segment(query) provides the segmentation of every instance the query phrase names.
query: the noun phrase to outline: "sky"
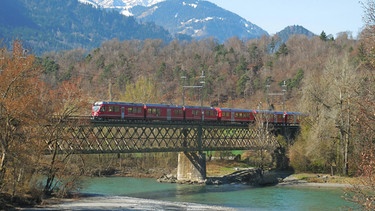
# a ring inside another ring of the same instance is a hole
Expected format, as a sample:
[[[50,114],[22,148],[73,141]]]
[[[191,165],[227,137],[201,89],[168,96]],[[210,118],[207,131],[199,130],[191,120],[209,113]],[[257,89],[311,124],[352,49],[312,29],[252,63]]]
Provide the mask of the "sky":
[[[359,0],[274,0],[207,0],[225,9],[235,13],[265,30],[271,35],[284,29],[285,27],[293,25],[300,25],[319,36],[323,30],[328,35],[330,34],[334,36],[341,32],[351,32],[355,38],[361,30],[364,24],[362,19],[364,12],[363,6],[359,2]]]

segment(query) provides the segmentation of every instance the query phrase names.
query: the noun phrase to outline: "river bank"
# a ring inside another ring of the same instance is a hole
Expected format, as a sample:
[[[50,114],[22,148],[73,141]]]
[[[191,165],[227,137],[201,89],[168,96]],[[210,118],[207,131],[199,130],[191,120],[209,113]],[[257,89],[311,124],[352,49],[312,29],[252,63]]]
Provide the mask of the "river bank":
[[[231,210],[230,208],[224,207],[209,206],[202,204],[194,204],[143,199],[137,198],[139,196],[131,197],[119,196],[90,195],[76,195],[75,198],[67,199],[46,199],[39,205],[34,208],[25,208],[21,210],[109,210],[194,210]],[[272,171],[264,172],[261,178],[256,170],[249,174],[236,174],[237,171],[242,172],[248,168],[237,167],[236,162],[229,165],[225,170],[210,166],[211,171],[207,181],[210,185],[217,186],[228,184],[231,186],[236,186],[236,184],[247,185],[254,185],[253,181],[264,181],[261,186],[298,187],[310,187],[314,188],[318,187],[337,188],[347,188],[354,183],[349,182],[342,178],[325,175],[309,174],[295,174],[290,171]],[[126,177],[143,178],[147,177],[156,179],[160,172],[161,171],[148,171],[147,174],[140,176],[138,172],[134,171],[137,175],[131,176],[127,174]],[[124,177],[124,175],[115,175],[108,178]],[[215,173],[212,173],[212,169],[215,169]],[[210,165],[216,164],[213,161]]]
[[[34,208],[26,208],[20,210],[239,210],[232,207],[206,205],[204,202],[194,203],[164,200],[144,199],[140,196],[141,198],[124,196],[114,196],[96,195],[90,194],[92,195],[79,195],[75,198],[69,199],[46,199],[42,205]],[[305,189],[310,187],[313,189],[323,189],[330,188],[335,189],[348,187],[348,184],[342,184],[325,182],[319,183],[309,182],[305,180],[298,179],[301,175],[292,174],[282,179],[277,185],[271,187],[271,189],[279,189],[279,191],[288,190],[292,187],[292,189]],[[228,184],[223,186],[232,189],[235,191],[239,187],[238,184]],[[251,192],[256,191],[254,192],[265,190],[262,188],[258,189],[252,189]],[[184,187],[197,187],[197,185],[184,185]],[[220,185],[215,185],[211,188],[216,189],[222,186]],[[320,175],[315,175],[317,177],[323,177]],[[328,180],[333,178],[324,178]],[[120,182],[116,180],[112,182]],[[165,194],[164,192],[159,194]],[[286,175],[284,174],[280,176]]]
[[[299,176],[297,174],[293,174],[283,179],[282,182],[278,183],[277,186],[289,186],[308,187],[317,187],[336,188],[349,188],[353,186],[353,184],[347,182],[343,183],[332,182],[328,182],[329,178],[326,178],[329,176],[323,175],[325,176],[320,176],[318,177],[323,177],[322,180],[322,182],[309,182],[308,180],[298,179]]]

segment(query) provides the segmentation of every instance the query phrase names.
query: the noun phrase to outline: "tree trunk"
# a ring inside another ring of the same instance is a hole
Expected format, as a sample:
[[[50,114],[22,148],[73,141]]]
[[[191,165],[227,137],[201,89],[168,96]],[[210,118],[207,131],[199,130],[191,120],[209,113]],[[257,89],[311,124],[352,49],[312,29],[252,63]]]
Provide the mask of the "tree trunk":
[[[6,157],[6,151],[3,146],[2,149],[3,147],[1,156],[0,171],[0,190],[1,190],[4,184],[4,180],[6,171],[5,163]]]

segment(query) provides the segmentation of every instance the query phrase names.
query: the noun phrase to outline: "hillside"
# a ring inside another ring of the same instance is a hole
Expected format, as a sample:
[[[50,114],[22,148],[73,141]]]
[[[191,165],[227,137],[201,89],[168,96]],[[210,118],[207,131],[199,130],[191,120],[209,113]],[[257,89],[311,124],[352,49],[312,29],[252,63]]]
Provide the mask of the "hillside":
[[[5,0],[1,2],[0,13],[0,38],[5,44],[9,46],[13,39],[19,39],[23,41],[24,47],[37,54],[50,51],[59,51],[77,48],[92,49],[98,47],[103,42],[115,38],[122,40],[137,39],[141,40],[148,39],[160,39],[167,42],[171,40],[170,34],[163,28],[152,23],[139,23],[132,17],[126,17],[115,11],[110,11],[97,9],[90,5],[82,4],[75,0],[57,1],[59,0],[41,0],[37,1],[17,0]]]

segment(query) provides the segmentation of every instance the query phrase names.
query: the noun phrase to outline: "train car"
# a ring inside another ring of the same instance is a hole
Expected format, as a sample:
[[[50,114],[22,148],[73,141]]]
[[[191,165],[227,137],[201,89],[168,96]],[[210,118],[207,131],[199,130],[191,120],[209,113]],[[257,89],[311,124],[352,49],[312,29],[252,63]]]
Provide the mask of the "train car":
[[[97,120],[123,119],[144,119],[146,116],[144,104],[138,103],[113,102],[108,102],[103,101],[99,102],[95,102],[92,107],[92,119]]]
[[[252,110],[243,109],[227,108],[217,108],[217,109],[219,112],[219,116],[218,120],[223,122],[240,123],[250,123],[254,122],[255,119]]]
[[[281,111],[274,111],[273,114],[274,112],[274,117],[273,121],[274,119],[273,123],[276,124],[286,124],[287,116],[285,112]]]
[[[149,120],[154,120],[173,121],[182,121],[184,118],[184,108],[181,106],[174,105],[156,104],[145,104],[146,114],[146,119]]]
[[[218,115],[217,111],[214,107],[210,107],[192,106],[184,106],[185,112],[185,120],[188,121],[217,121],[218,119]],[[203,112],[203,117],[202,115]]]
[[[295,125],[299,125],[303,117],[307,115],[304,114],[299,112],[290,112],[276,111],[262,110],[258,110],[254,112],[254,116],[255,115],[257,120],[274,124],[278,124]]]
[[[281,124],[285,123],[285,117],[284,112],[280,111],[262,110],[254,110],[254,112],[255,120],[258,121],[265,123],[277,124]]]
[[[299,112],[287,112],[285,113],[286,115],[286,124],[291,125],[299,125],[303,117],[307,115],[304,114]]]

